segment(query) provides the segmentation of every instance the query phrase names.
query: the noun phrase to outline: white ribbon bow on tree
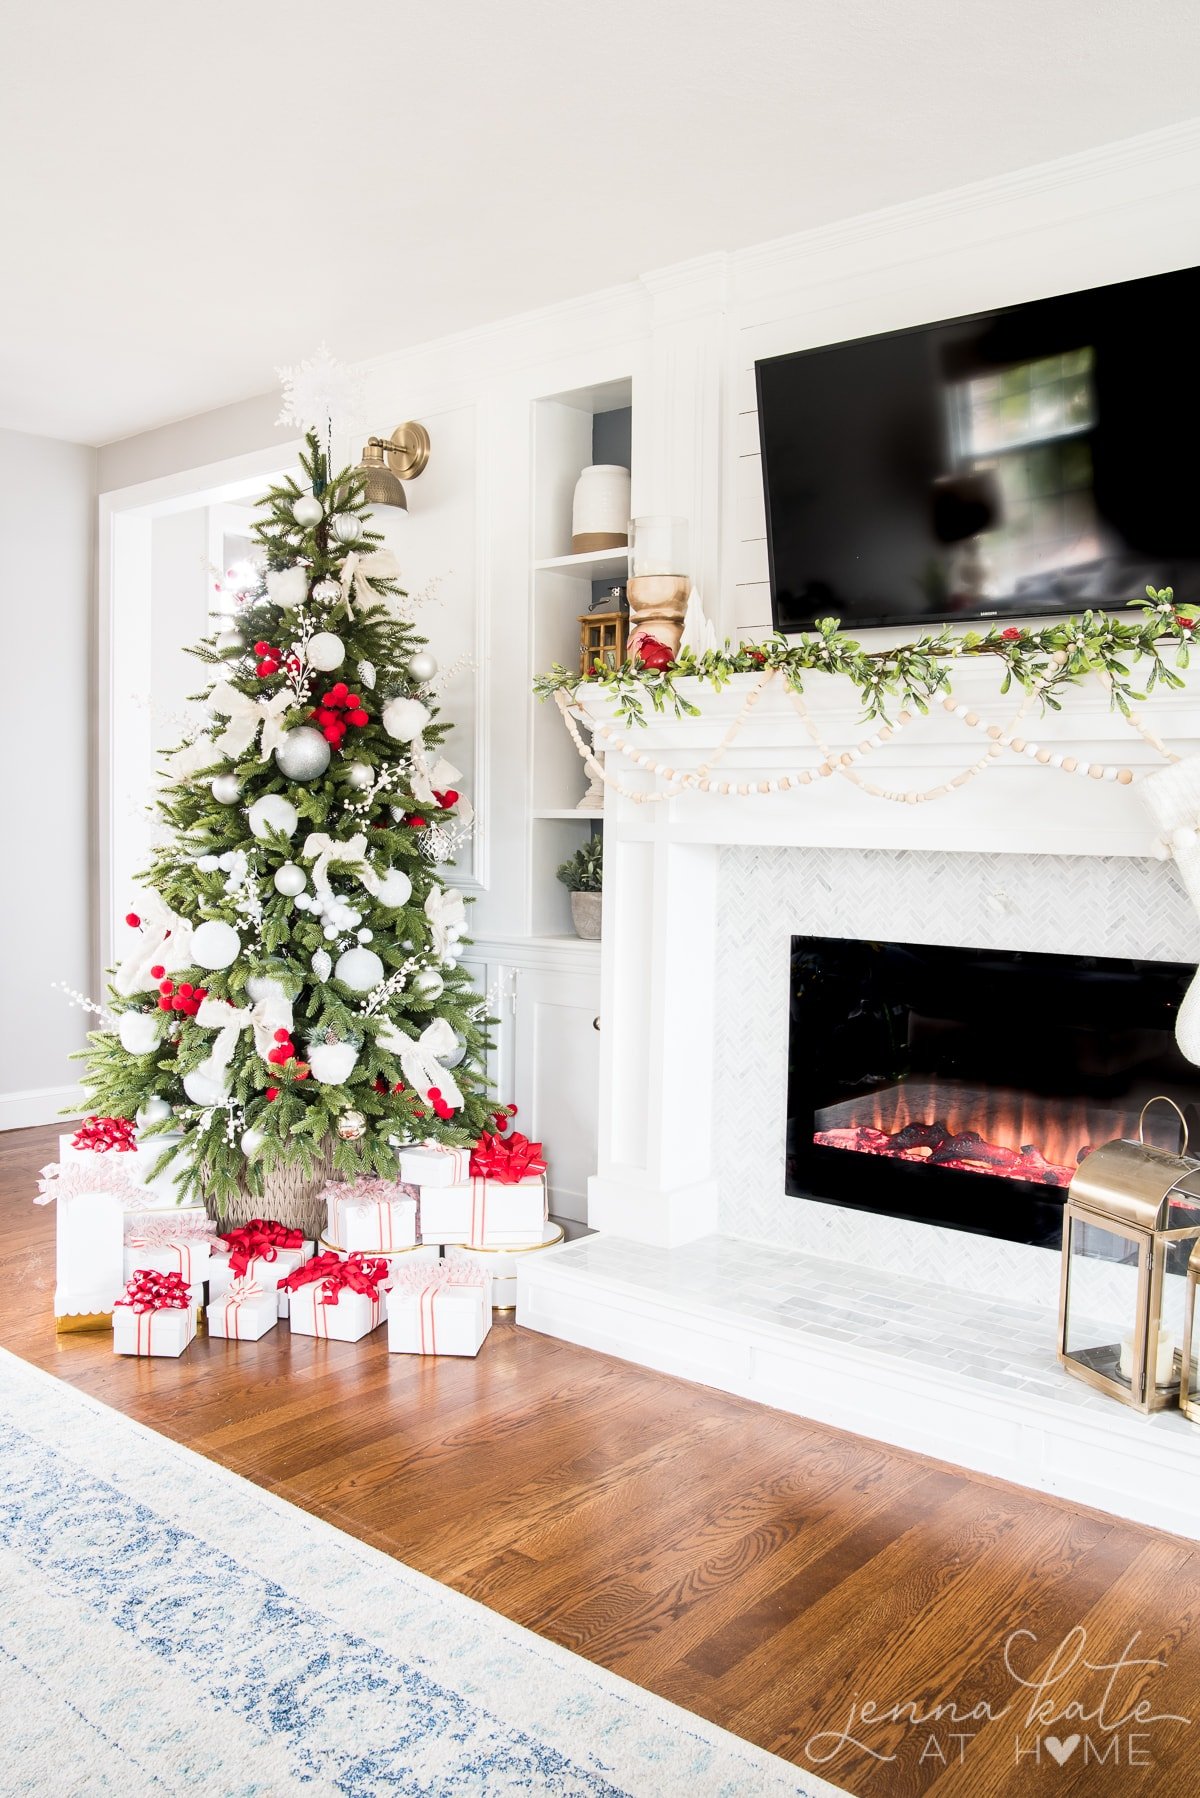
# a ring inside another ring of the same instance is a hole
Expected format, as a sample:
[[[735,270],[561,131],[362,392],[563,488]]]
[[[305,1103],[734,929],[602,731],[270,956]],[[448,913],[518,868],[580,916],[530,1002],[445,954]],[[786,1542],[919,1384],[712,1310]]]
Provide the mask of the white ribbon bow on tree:
[[[118,967],[113,983],[117,992],[126,997],[158,986],[159,977],[151,974],[151,967],[160,966],[168,973],[192,965],[192,924],[175,914],[153,890],[146,892],[140,903],[141,928],[137,940]]]
[[[212,691],[207,702],[211,710],[225,715],[229,721],[213,742],[213,749],[237,761],[253,742],[260,728],[262,732],[260,760],[265,762],[284,737],[282,718],[295,703],[295,695],[287,687],[268,697],[253,698],[221,681]]]
[[[364,833],[359,833],[342,843],[324,833],[310,833],[302,847],[301,854],[304,858],[314,860],[312,875],[314,887],[324,897],[330,897],[329,869],[331,865],[347,866],[366,890],[374,895],[379,889],[380,879],[367,860],[367,840]]]
[[[442,888],[433,886],[428,894],[424,908],[431,930],[435,952],[440,960],[444,960],[451,951],[451,944],[464,931],[466,923],[465,902],[462,893],[452,887]]]
[[[247,1028],[253,1028],[256,1050],[263,1060],[275,1046],[275,1031],[282,1028],[291,1033],[293,1022],[292,1006],[277,983],[272,982],[269,990],[249,1008],[238,1008],[222,998],[208,997],[202,1001],[196,1014],[197,1025],[219,1032],[205,1067],[218,1081],[228,1068],[236,1049],[240,1033]]]
[[[440,758],[431,769],[426,759],[423,740],[419,735],[410,745],[412,769],[411,787],[416,801],[428,807],[434,807],[438,802],[435,794],[452,787],[455,780],[460,777],[460,770],[444,758]]]
[[[461,1044],[447,1019],[439,1018],[429,1024],[418,1039],[414,1039],[387,1019],[375,1038],[379,1047],[399,1059],[405,1078],[412,1090],[425,1099],[432,1088],[438,1088],[446,1104],[455,1109],[463,1107],[464,1100],[453,1074],[445,1065],[442,1058],[457,1052]]]
[[[362,605],[365,592],[368,597],[386,602],[387,596],[378,592],[372,582],[379,580],[397,580],[402,570],[395,556],[388,548],[364,553],[352,552],[347,556],[341,572],[340,580],[347,619],[353,620],[352,600],[355,596]]]

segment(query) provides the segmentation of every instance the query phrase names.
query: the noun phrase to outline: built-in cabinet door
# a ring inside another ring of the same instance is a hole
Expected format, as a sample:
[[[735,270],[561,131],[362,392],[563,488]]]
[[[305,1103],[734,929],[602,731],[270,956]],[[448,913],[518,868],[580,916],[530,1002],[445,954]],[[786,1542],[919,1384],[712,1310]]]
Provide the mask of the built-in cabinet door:
[[[557,1216],[587,1222],[587,1179],[596,1171],[598,1128],[599,1044],[599,976],[524,967],[501,969],[502,990],[507,975],[513,976],[515,1001],[512,1022],[513,1099],[520,1109],[516,1124],[531,1139],[543,1141],[547,1161],[551,1210]]]

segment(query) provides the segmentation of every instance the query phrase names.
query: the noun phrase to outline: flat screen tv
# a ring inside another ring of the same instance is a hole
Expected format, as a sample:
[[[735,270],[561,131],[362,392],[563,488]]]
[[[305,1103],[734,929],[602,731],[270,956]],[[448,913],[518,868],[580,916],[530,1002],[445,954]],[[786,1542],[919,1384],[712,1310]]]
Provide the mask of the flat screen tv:
[[[773,615],[776,630],[793,632],[833,615],[848,629],[1060,613],[1094,606],[1115,607],[1168,584],[1186,602],[1200,600],[1200,269],[1194,268],[759,361],[756,370]]]

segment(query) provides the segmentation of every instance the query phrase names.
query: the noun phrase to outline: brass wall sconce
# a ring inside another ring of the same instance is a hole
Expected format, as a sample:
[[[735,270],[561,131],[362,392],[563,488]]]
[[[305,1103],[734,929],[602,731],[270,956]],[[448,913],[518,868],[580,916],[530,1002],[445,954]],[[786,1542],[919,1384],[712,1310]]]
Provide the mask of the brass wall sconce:
[[[380,505],[408,510],[403,482],[415,479],[422,473],[428,463],[430,448],[429,434],[421,424],[409,421],[394,429],[389,438],[371,437],[365,445],[357,472],[365,475],[365,497],[369,505]]]

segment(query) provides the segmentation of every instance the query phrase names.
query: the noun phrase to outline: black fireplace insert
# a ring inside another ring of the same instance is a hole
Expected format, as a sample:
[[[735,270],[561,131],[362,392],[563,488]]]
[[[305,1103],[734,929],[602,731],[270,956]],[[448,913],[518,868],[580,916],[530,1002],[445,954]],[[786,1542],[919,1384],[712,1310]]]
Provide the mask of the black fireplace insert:
[[[1200,1069],[1184,1059],[1174,1040],[1175,1016],[1195,970],[1173,963],[802,936],[792,939],[788,1084],[787,1191],[849,1207],[1049,1247],[1060,1244],[1062,1206],[1074,1169],[1090,1150],[1118,1136],[1136,1136],[1141,1108],[1156,1093],[1166,1093],[1183,1108],[1194,1143],[1200,1142]],[[1168,1121],[1150,1113],[1146,1137],[1174,1150],[1178,1143]]]

